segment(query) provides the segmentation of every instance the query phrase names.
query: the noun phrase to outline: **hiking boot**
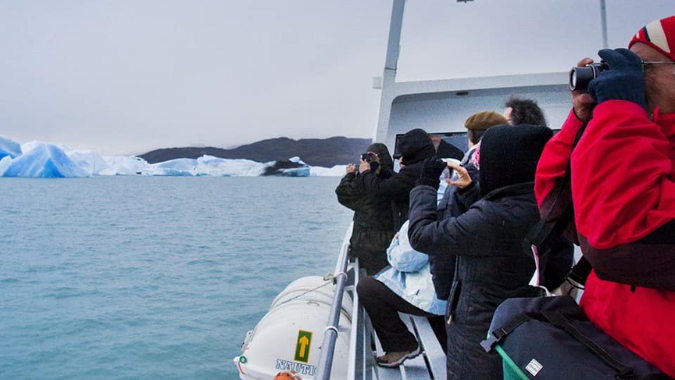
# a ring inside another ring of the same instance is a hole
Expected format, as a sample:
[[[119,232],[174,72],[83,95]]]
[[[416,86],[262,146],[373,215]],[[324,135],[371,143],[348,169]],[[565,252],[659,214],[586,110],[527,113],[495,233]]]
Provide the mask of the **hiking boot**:
[[[401,365],[405,360],[417,357],[422,351],[420,346],[418,345],[414,350],[408,351],[389,352],[384,355],[377,357],[377,365],[384,367],[397,367]]]

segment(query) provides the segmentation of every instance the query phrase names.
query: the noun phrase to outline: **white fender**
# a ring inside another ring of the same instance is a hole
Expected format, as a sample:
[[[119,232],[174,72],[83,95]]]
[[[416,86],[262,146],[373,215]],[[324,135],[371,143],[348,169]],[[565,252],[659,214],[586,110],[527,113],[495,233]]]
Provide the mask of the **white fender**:
[[[292,370],[299,374],[303,380],[313,379],[318,363],[324,331],[328,320],[335,289],[332,279],[325,280],[319,276],[309,276],[295,280],[282,291],[274,300],[267,314],[262,318],[253,331],[248,333],[242,349],[242,354],[234,358],[234,362],[238,369],[242,380],[271,380],[279,371]],[[349,347],[349,334],[351,323],[352,298],[346,295],[343,299],[331,375],[335,379],[347,378]]]

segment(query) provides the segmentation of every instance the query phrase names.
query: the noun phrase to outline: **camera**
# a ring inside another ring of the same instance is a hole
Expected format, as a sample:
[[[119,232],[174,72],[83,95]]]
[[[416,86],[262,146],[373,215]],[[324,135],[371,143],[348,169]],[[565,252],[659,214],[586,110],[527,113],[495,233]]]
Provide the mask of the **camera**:
[[[569,83],[569,87],[571,90],[582,91],[588,91],[589,82],[594,79],[602,72],[609,69],[609,67],[604,61],[599,63],[593,63],[589,65],[582,67],[573,67],[570,72]]]
[[[369,153],[364,153],[361,155],[361,159],[369,163],[372,162],[373,158],[371,154]]]

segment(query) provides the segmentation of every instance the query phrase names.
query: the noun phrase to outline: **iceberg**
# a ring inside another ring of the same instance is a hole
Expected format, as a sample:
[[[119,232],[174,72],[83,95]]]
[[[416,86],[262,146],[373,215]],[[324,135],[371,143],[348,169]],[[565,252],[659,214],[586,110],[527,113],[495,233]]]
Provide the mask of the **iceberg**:
[[[141,174],[152,176],[215,176],[220,177],[243,176],[275,176],[298,177],[306,177],[310,175],[310,167],[296,157],[292,158],[287,161],[274,161],[266,163],[261,163],[244,159],[226,159],[205,155],[196,159],[180,158],[150,165],[147,169],[143,170]]]
[[[103,159],[108,167],[97,174],[104,176],[129,175],[136,175],[141,174],[149,168],[150,166],[144,159],[133,156],[104,156]]]
[[[265,164],[243,159],[224,159],[212,156],[205,155],[196,159],[181,158],[149,165],[146,169],[142,171],[142,175],[157,176],[216,176],[220,177],[241,176],[259,176],[265,168]]]
[[[12,140],[0,136],[0,159],[5,158],[3,157],[9,156],[10,158],[14,158],[22,154],[21,145],[17,143]]]
[[[66,151],[66,153],[71,160],[77,165],[86,171],[89,176],[96,175],[109,168],[109,166],[103,158],[99,154],[92,151],[86,150],[73,150],[69,151]]]
[[[175,159],[159,163],[151,164],[141,158],[133,156],[101,156],[97,153],[89,150],[74,150],[65,146],[43,143],[36,141],[20,144],[0,136],[0,177],[55,178],[76,178],[96,176],[138,175],[153,176],[216,176],[220,177],[243,176],[273,176],[296,177],[323,176],[343,176],[346,165],[337,165],[332,168],[310,167],[297,156],[289,159],[262,163],[244,159],[225,159],[207,155],[195,159],[189,158]]]
[[[143,171],[143,174],[155,176],[193,176],[197,162],[196,159],[181,158],[167,161],[152,165],[150,165],[150,168]]]
[[[267,176],[276,176],[299,177],[308,177],[310,174],[310,167],[301,161],[299,157],[293,157],[286,161],[276,161],[268,163],[264,169],[263,173],[260,175]]]
[[[12,160],[11,156],[7,155],[0,159],[0,177],[2,177],[4,173],[9,167],[12,163],[13,160]]]
[[[12,160],[11,165],[4,171],[3,176],[8,177],[41,178],[79,178],[88,177],[89,175],[85,170],[72,161],[64,151],[55,145],[38,143],[33,145],[29,151]]]
[[[310,167],[310,176],[326,176],[341,177],[346,174],[346,169],[347,165],[336,165],[331,168],[317,167]]]
[[[200,176],[219,176],[223,177],[238,176],[259,176],[263,172],[265,165],[254,161],[243,159],[225,159],[207,155],[205,155],[197,159],[197,164],[195,170],[195,175]]]

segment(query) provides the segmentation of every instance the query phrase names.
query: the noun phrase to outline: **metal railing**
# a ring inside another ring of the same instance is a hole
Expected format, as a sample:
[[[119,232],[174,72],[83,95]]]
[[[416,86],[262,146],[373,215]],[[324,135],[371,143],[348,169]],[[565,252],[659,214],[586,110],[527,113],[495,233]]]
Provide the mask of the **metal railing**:
[[[326,380],[330,378],[336,342],[338,335],[338,329],[342,306],[342,302],[347,281],[347,273],[349,242],[349,237],[351,236],[352,226],[350,226],[345,237],[333,277],[336,285],[335,290],[335,295],[330,310],[328,323],[323,333],[323,338],[320,358],[317,364],[317,371],[314,379]]]

